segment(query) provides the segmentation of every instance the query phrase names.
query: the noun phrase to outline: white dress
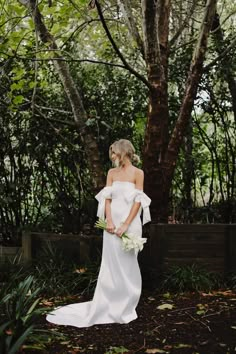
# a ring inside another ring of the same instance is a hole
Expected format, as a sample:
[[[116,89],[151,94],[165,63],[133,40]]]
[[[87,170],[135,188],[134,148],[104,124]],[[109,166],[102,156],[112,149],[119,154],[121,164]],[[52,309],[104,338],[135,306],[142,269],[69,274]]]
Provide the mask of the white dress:
[[[128,251],[124,251],[121,246],[121,239],[115,235],[104,231],[103,238],[103,245],[101,266],[95,291],[92,301],[72,304],[60,307],[48,314],[46,318],[49,322],[60,325],[68,325],[78,327],[88,327],[96,324],[117,323],[128,323],[137,318],[136,309],[141,293],[141,275],[137,259],[134,250]],[[104,218],[105,204],[105,199],[112,199],[111,206],[112,219],[117,228],[127,217],[134,202],[141,202],[140,210],[128,228],[127,233],[132,233],[142,237],[142,226],[140,217],[141,207],[143,210],[143,224],[150,221],[150,217],[149,206],[151,201],[149,197],[140,190],[135,189],[135,184],[130,182],[116,181],[111,186],[103,188],[95,197],[99,202],[97,214],[99,218]]]

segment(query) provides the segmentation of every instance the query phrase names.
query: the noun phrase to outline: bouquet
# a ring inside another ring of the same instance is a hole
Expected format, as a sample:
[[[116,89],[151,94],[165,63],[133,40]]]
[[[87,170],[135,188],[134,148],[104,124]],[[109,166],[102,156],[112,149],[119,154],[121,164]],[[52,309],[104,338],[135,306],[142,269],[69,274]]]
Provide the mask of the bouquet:
[[[137,255],[137,253],[143,249],[143,244],[146,243],[147,239],[145,238],[137,237],[136,235],[132,234],[123,233],[121,237],[122,242],[122,246],[123,250],[128,251],[134,249],[135,254]],[[95,223],[95,227],[104,230],[106,230],[106,223],[103,219],[100,219]]]

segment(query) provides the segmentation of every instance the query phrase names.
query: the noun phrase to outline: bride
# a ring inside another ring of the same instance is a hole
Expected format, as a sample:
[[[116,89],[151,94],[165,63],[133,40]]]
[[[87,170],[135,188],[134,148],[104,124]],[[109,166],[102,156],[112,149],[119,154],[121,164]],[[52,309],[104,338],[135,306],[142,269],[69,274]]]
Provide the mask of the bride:
[[[149,207],[151,200],[143,191],[144,173],[132,164],[138,162],[138,157],[131,142],[125,139],[122,139],[115,142],[110,146],[109,155],[115,167],[108,171],[106,186],[95,197],[98,201],[98,217],[106,220],[106,229],[103,235],[103,245],[101,266],[94,295],[92,301],[67,305],[57,308],[45,317],[49,322],[60,325],[68,325],[78,327],[88,327],[96,324],[115,323],[128,323],[137,318],[136,309],[141,293],[141,276],[136,254],[134,250],[124,251],[122,247],[121,237],[123,233],[132,234],[138,237],[142,238],[142,225],[140,217],[141,208],[143,212],[143,224],[150,221],[150,216]]]

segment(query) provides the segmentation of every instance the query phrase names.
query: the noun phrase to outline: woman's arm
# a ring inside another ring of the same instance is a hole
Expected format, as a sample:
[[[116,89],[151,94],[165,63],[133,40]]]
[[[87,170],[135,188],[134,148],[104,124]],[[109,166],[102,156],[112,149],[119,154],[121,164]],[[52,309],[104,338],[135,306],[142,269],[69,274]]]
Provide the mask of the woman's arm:
[[[128,216],[122,225],[117,229],[116,234],[119,237],[121,237],[123,233],[125,233],[127,230],[129,226],[137,214],[140,208],[141,203],[139,202],[134,202],[133,206],[132,207]],[[144,174],[142,170],[138,170],[136,174],[136,179],[135,188],[141,190],[143,190],[144,178]]]
[[[112,220],[111,211],[111,199],[106,199],[105,202],[105,213],[107,224],[106,230],[111,233],[114,233],[115,227],[115,226]],[[112,184],[112,170],[109,170],[107,176],[106,186],[111,186]]]

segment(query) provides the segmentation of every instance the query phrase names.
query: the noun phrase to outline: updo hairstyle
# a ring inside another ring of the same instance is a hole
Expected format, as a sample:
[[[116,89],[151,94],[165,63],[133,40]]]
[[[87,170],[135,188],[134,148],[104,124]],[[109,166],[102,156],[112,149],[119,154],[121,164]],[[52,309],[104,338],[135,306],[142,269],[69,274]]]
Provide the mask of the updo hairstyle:
[[[123,166],[125,163],[126,158],[128,158],[132,163],[136,164],[140,162],[140,160],[139,156],[135,154],[135,150],[133,145],[129,140],[123,139],[119,139],[121,140],[116,141],[110,146],[109,150],[109,154],[110,160],[112,157],[112,152],[113,152],[118,156],[119,160],[119,166]]]

